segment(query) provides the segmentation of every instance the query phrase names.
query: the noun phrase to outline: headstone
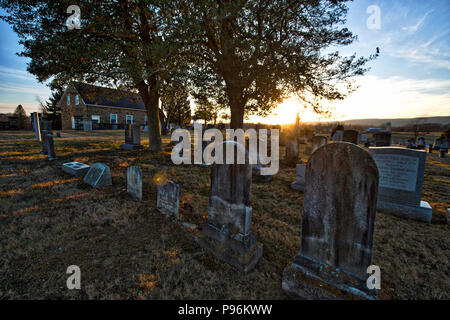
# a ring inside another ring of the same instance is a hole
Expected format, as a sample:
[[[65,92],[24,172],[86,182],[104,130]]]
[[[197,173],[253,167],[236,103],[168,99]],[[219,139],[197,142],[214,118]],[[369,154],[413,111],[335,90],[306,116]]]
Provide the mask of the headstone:
[[[337,130],[334,134],[332,138],[332,141],[335,142],[339,142],[343,141],[343,137],[344,131],[342,130]]]
[[[375,147],[369,150],[374,159],[378,167],[380,180],[379,183],[378,200],[377,207],[379,211],[393,214],[405,218],[409,218],[421,221],[430,222],[432,217],[432,209],[428,202],[421,201],[423,183],[426,157],[426,151],[414,150],[396,147]]]
[[[55,154],[53,136],[51,132],[49,133],[47,133],[47,152],[48,160],[55,160],[56,158],[56,154]]]
[[[257,238],[255,233],[251,231],[251,223],[252,211],[250,198],[251,194],[252,166],[249,162],[249,155],[243,146],[234,141],[224,141],[222,145],[224,157],[226,157],[226,145],[231,144],[234,149],[234,163],[237,163],[237,155],[239,151],[245,153],[245,164],[212,164],[211,169],[211,185],[208,217],[203,223],[201,232],[197,233],[195,239],[198,244],[221,260],[226,262],[243,272],[249,272],[256,264],[262,255],[262,244],[257,243]]]
[[[42,154],[48,155],[48,136],[49,132],[50,134],[52,133],[52,129],[51,122],[47,120],[42,120],[40,124],[41,133],[40,131],[42,147],[42,150],[39,152]]]
[[[35,137],[37,141],[41,141],[41,131],[40,126],[39,115],[37,112],[33,112],[32,114],[31,112],[32,117],[32,121],[33,129],[35,133]]]
[[[86,131],[92,131],[92,121],[90,120],[83,120],[83,130]]]
[[[417,148],[416,143],[414,139],[409,139],[407,143],[407,146],[406,147],[410,149],[415,149]]]
[[[375,140],[375,146],[377,147],[390,146],[391,140],[391,133],[385,132],[376,132],[378,133],[374,133],[373,136]]]
[[[292,137],[286,141],[286,151],[285,156],[286,160],[290,163],[297,163],[299,158],[298,140]]]
[[[354,130],[344,130],[343,135],[343,141],[352,143],[357,145],[358,143],[358,131]]]
[[[445,158],[445,157],[448,152],[448,140],[443,140],[445,141],[441,141],[441,143],[439,151],[439,157],[441,158]]]
[[[125,144],[124,144],[120,147],[125,150],[126,150],[140,149],[144,147],[140,144],[140,130],[139,125],[133,124],[129,124],[125,125]]]
[[[301,242],[300,252],[283,272],[282,288],[293,296],[308,299],[316,299],[325,296],[336,299],[336,294],[367,299],[375,299],[377,295],[376,290],[367,288],[367,268],[371,264],[378,184],[378,171],[375,163],[370,154],[360,147],[346,142],[337,142],[321,147],[312,155],[306,166],[306,185],[303,204]]]
[[[425,139],[423,137],[419,137],[418,139],[417,146],[418,149],[424,149],[425,147]]]
[[[78,162],[67,162],[69,163],[65,163],[62,165],[62,169],[63,171],[75,176],[84,176],[86,172],[90,169],[90,166],[86,164]]]
[[[328,138],[324,136],[314,136],[312,139],[312,148],[311,153],[312,153],[318,149],[320,147],[327,144]]]
[[[441,139],[439,138],[437,139],[435,139],[434,144],[434,150],[440,150],[441,143]]]
[[[180,193],[179,189],[179,185],[174,183],[170,181],[166,181],[163,185],[157,187],[157,210],[161,213],[178,217],[179,211]]]
[[[142,171],[139,167],[135,166],[131,166],[127,168],[127,193],[131,195],[132,197],[137,199],[142,200]]]
[[[428,151],[429,153],[433,153],[433,146],[434,145],[430,144],[426,146],[428,146]]]
[[[296,167],[296,181],[291,184],[291,188],[295,190],[302,191],[306,190],[305,189],[305,180],[306,164],[297,164]]]
[[[106,165],[102,163],[94,163],[88,171],[84,178],[84,182],[96,188],[99,187],[107,186],[112,185],[112,181],[111,177],[110,168]]]

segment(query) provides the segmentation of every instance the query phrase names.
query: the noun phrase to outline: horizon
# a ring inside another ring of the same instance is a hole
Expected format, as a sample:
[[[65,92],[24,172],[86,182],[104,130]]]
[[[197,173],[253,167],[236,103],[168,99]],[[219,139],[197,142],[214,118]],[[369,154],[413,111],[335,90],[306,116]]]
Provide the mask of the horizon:
[[[334,110],[332,118],[326,119],[308,109],[304,109],[302,104],[292,98],[286,99],[265,118],[252,115],[246,122],[287,125],[293,123],[298,111],[302,122],[316,122],[343,121],[365,119],[393,119],[442,116],[450,116],[450,65],[449,42],[450,24],[447,18],[450,12],[450,5],[448,1],[438,0],[423,2],[415,0],[407,1],[364,1],[350,3],[346,26],[359,38],[353,44],[344,48],[338,48],[342,53],[349,55],[355,52],[359,55],[368,56],[375,53],[376,47],[380,48],[380,56],[369,63],[370,71],[364,76],[355,78],[355,82],[359,85],[359,89],[342,101],[328,102],[321,103],[327,108]],[[0,113],[12,113],[20,103],[28,113],[39,111],[38,97],[43,101],[47,101],[51,93],[47,86],[38,82],[35,77],[26,71],[26,63],[30,60],[14,54],[21,51],[17,37],[9,25],[1,20],[0,25],[2,47],[0,51]],[[367,22],[371,14],[366,12],[371,4],[380,7],[380,20],[379,29],[368,26]],[[6,14],[1,9],[0,14]]]

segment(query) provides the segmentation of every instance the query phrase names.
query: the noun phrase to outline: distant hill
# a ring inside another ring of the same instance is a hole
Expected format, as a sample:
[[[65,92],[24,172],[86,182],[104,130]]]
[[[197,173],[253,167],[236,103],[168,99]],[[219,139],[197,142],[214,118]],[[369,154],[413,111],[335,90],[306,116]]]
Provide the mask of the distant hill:
[[[372,127],[378,127],[385,126],[387,122],[391,122],[392,127],[399,127],[412,124],[427,124],[431,123],[445,125],[450,125],[450,116],[441,116],[437,117],[403,118],[395,119],[356,119],[352,120],[332,121],[330,122],[338,122],[342,124],[353,125],[358,125]]]

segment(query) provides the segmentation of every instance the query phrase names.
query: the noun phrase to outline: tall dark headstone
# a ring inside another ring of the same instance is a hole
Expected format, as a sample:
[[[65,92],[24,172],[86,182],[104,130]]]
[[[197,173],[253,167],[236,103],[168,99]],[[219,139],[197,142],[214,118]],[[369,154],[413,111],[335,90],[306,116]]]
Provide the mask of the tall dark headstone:
[[[40,153],[43,154],[47,155],[48,153],[48,145],[49,143],[48,138],[48,134],[52,134],[52,128],[51,121],[46,120],[42,120],[40,124],[40,129],[41,129],[40,133],[41,137],[42,149]]]
[[[40,125],[39,115],[37,112],[33,112],[32,114],[31,112],[32,118],[32,123],[33,129],[35,133],[35,137],[37,141],[41,141],[42,140],[41,136],[41,132]]]
[[[356,130],[344,130],[343,135],[343,141],[345,142],[349,142],[357,145],[358,143],[358,131]]]
[[[56,158],[56,156],[54,146],[53,136],[52,132],[48,133],[47,134],[47,139],[46,137],[47,143],[47,152],[48,160],[55,160]]]
[[[294,137],[290,137],[286,142],[286,146],[285,157],[288,163],[294,164],[298,163],[299,157],[299,153],[298,142],[296,138]]]
[[[311,157],[306,166],[306,185],[303,204],[301,242],[300,252],[289,266],[283,271],[282,288],[293,296],[308,299],[315,299],[325,296],[334,296],[336,292],[349,297],[355,296],[367,299],[376,299],[376,289],[367,289],[367,269],[371,264],[378,184],[378,170],[376,164],[368,152],[352,143],[339,142],[320,147]]]
[[[228,263],[243,272],[247,272],[251,270],[259,260],[262,254],[262,244],[257,243],[257,238],[255,233],[251,231],[251,224],[252,210],[250,200],[251,192],[252,166],[249,162],[249,157],[245,147],[233,141],[226,141],[222,144],[224,157],[226,156],[226,145],[230,143],[234,150],[235,163],[237,163],[237,152],[245,152],[246,164],[213,164],[211,168],[211,183],[208,218],[203,223],[201,232],[196,235],[196,240],[198,244],[213,254],[218,258]]]
[[[140,149],[144,147],[140,144],[140,129],[139,125],[133,124],[126,124],[125,127],[125,144],[122,145],[121,148],[127,150]]]
[[[387,132],[378,132],[373,135],[375,142],[375,146],[377,147],[390,146],[391,144],[391,133]]]

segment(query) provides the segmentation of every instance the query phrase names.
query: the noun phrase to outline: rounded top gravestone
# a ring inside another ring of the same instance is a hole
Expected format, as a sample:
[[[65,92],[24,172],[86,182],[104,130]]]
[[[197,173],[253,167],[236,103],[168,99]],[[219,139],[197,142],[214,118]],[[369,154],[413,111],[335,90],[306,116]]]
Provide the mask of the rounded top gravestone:
[[[306,174],[306,185],[303,205],[301,247],[300,255],[314,261],[319,261],[335,268],[341,269],[362,279],[366,277],[367,266],[371,265],[374,224],[375,220],[378,185],[378,170],[375,162],[369,153],[356,145],[346,142],[339,142],[325,145],[316,150],[307,163]]]

